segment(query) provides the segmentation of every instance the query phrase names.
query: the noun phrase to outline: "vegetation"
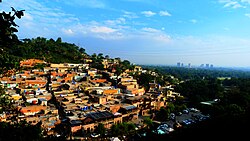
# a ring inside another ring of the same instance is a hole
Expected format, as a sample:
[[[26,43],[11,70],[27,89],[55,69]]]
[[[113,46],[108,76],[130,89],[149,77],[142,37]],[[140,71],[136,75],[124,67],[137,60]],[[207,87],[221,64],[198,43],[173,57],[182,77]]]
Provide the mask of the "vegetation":
[[[189,99],[187,100],[190,101],[190,105],[196,105],[203,101],[208,101],[213,99],[220,98],[222,97],[224,89],[222,85],[221,86],[221,81],[215,78],[210,78],[212,79],[198,79],[190,80],[180,84],[181,85],[177,85],[175,90],[180,93],[185,97]]]
[[[42,140],[41,131],[42,133],[41,124],[41,123],[36,124],[38,125],[31,125],[25,121],[21,121],[21,122],[13,124],[5,122],[0,122],[0,140],[3,141],[11,141],[9,140],[18,141],[16,140],[25,141],[38,141]]]
[[[4,11],[0,13],[0,74],[1,74],[17,66],[18,61],[18,57],[12,54],[13,47],[19,44],[19,41],[17,35],[14,33],[18,32],[17,28],[15,28],[19,26],[15,23],[15,19],[16,17],[20,19],[24,14],[23,13],[24,10],[16,11],[12,6],[12,11],[7,13]]]
[[[83,50],[74,44],[67,43],[61,41],[63,40],[59,37],[56,41],[53,39],[48,39],[40,37],[38,37],[34,39],[23,39],[23,41],[13,50],[13,54],[22,59],[27,59],[34,58],[43,60],[50,63],[63,63],[67,62],[74,63],[78,63],[83,62],[83,56],[80,50],[82,51]]]
[[[105,135],[106,129],[104,126],[104,124],[100,123],[99,123],[96,129],[96,133],[100,134],[101,137]]]
[[[204,114],[208,114],[212,117],[210,119],[194,125],[187,128],[183,128],[175,132],[170,136],[164,136],[163,139],[170,138],[173,140],[178,140],[182,139],[189,140],[197,140],[203,138],[209,139],[213,139],[216,137],[236,137],[241,138],[247,136],[246,131],[242,129],[249,127],[250,123],[249,121],[250,115],[249,113],[250,109],[250,83],[249,72],[237,71],[207,70],[189,70],[186,68],[171,68],[174,70],[178,69],[177,72],[173,72],[169,71],[165,72],[164,74],[177,76],[179,80],[183,80],[184,81],[175,86],[175,90],[185,97],[185,99],[180,99],[174,102],[172,110],[168,108],[161,108],[159,112],[156,114],[156,118],[160,120],[165,120],[170,112],[171,111],[176,112],[181,109],[185,108],[185,104],[189,107],[196,107],[201,110]],[[199,103],[205,101],[213,101],[216,100],[218,101],[211,105],[206,105]],[[217,77],[229,77],[231,78],[221,79]],[[159,136],[152,136],[152,138],[162,138]],[[166,70],[171,70],[168,66]],[[178,73],[178,70],[184,74]],[[187,73],[190,73],[188,78]],[[157,66],[156,69],[160,70]]]
[[[146,128],[149,129],[153,126],[152,118],[151,120],[149,117],[145,117],[143,121],[144,123],[145,125],[146,123]]]
[[[141,66],[146,69],[157,70],[157,72],[158,72],[166,76],[171,75],[181,80],[194,79],[212,78],[223,77],[244,78],[250,78],[250,74],[249,71],[245,71],[241,70],[226,68],[215,68],[211,69],[199,68],[188,68],[180,67],[162,66]]]
[[[122,136],[127,135],[128,135],[133,133],[135,130],[135,125],[133,123],[123,122],[118,124],[113,124],[111,127],[111,132],[112,136],[124,137]]]
[[[248,120],[250,116],[250,73],[246,71],[241,71],[222,69],[199,69],[155,66],[144,66],[145,68],[150,69],[160,74],[153,76],[147,73],[139,74],[133,74],[140,85],[145,87],[147,92],[149,88],[149,83],[154,81],[162,86],[168,82],[176,85],[175,90],[183,95],[187,99],[178,99],[172,103],[169,103],[167,107],[162,107],[156,114],[156,118],[162,121],[166,120],[171,112],[178,112],[190,106],[198,107],[203,112],[211,115],[211,120],[200,123],[187,129],[177,132],[173,135],[173,139],[178,139],[182,137],[188,140],[194,138],[196,134],[200,134],[206,139],[214,137],[217,135],[246,135],[243,128],[247,128],[250,124]],[[15,18],[22,18],[24,9],[19,11],[12,8],[11,12],[7,13],[3,11],[0,14],[0,74],[5,73],[8,69],[18,68],[20,60],[32,58],[41,59],[51,63],[66,63],[64,62],[80,63],[84,63],[84,57],[90,57],[93,61],[91,66],[100,70],[104,70],[103,59],[108,59],[109,55],[104,57],[102,53],[96,54],[89,56],[85,53],[85,49],[79,47],[73,44],[62,42],[61,37],[56,40],[39,37],[32,39],[24,39],[20,42],[15,33],[18,32],[16,23],[14,22]],[[42,137],[41,122],[36,125],[31,125],[25,121],[18,122],[15,118],[12,123],[0,122],[0,140],[41,140]],[[131,135],[135,130],[135,124],[124,122],[111,126],[111,134],[115,136]],[[4,111],[11,111],[18,112],[13,109],[11,101],[5,93],[4,89],[0,86],[0,114]],[[127,60],[122,61],[118,57],[119,63],[111,68],[116,70],[116,74],[119,75],[124,71],[128,69],[132,70],[134,66]],[[99,124],[96,130],[96,132],[103,136],[105,132],[104,124]],[[210,101],[219,98],[218,102],[212,105],[203,105],[199,102],[206,101]],[[145,117],[144,122],[149,130],[152,125],[152,119]],[[57,126],[56,129],[63,133],[68,127],[67,126]],[[218,77],[229,77],[232,79],[218,79]],[[225,131],[229,134],[220,134],[220,131]],[[43,68],[43,66],[35,66],[38,68]],[[237,130],[236,133],[232,131]]]
[[[15,33],[19,31],[15,28],[19,26],[14,21],[16,17],[20,19],[24,14],[23,15],[23,10],[18,11],[13,8],[12,7],[12,12],[7,13],[3,11],[3,12],[0,13],[0,74],[5,73],[10,69],[19,67],[18,66],[19,58],[13,54],[13,52],[16,46],[20,43]],[[12,122],[10,123],[4,122],[0,122],[0,140],[3,141],[16,140],[37,141],[42,139],[41,132],[42,132],[41,128],[41,124],[40,122],[36,125],[31,125],[25,121],[21,121],[19,122],[16,118],[16,116],[12,116]],[[17,115],[18,114],[18,110],[13,107],[12,102],[8,95],[5,92],[4,88],[0,85],[0,100],[1,114],[8,114],[9,111],[15,115]],[[5,111],[5,113],[2,112]]]

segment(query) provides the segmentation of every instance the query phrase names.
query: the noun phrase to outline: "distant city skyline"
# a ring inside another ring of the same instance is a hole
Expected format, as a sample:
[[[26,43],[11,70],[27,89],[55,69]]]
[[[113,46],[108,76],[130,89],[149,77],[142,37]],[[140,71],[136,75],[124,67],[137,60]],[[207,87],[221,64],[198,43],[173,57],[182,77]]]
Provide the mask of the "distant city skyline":
[[[181,62],[177,62],[176,66],[179,67],[186,67],[190,68],[195,67],[208,68],[212,68],[215,66],[212,64],[207,64],[209,63],[203,64],[205,63],[198,65],[193,65],[192,63],[188,63],[186,64]]]
[[[139,64],[145,64],[176,65],[176,62],[190,63],[197,66],[204,63],[213,64],[214,66],[243,67],[250,67],[250,7],[250,0],[171,0],[167,0],[163,1],[159,0],[152,1],[152,0],[89,0],[46,0],[42,1],[38,0],[4,0],[0,4],[1,6],[0,10],[11,11],[11,7],[21,10],[24,9],[25,16],[21,19],[16,19],[18,26],[18,33],[19,39],[41,37],[57,39],[60,36],[63,41],[76,44],[86,49],[86,52],[91,55],[94,53],[102,53],[113,58],[118,57],[124,60],[128,60],[132,63]]]

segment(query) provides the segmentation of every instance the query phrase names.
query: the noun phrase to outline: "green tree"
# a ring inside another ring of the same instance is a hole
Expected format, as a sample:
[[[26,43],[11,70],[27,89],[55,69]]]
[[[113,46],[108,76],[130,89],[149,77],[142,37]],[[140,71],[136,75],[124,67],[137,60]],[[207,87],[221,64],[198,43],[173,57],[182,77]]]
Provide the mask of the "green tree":
[[[228,116],[231,116],[236,117],[241,115],[244,114],[244,109],[243,109],[239,106],[236,104],[232,104],[228,105],[226,109],[228,114],[230,115]]]
[[[14,33],[18,32],[17,27],[19,26],[15,23],[15,19],[16,17],[20,19],[24,14],[23,11],[25,10],[15,10],[12,6],[12,11],[7,13],[4,11],[3,10],[0,14],[0,74],[5,73],[6,71],[15,67],[16,62],[19,62],[19,59],[16,57],[12,55],[13,47],[14,46],[16,46],[19,42],[17,35]]]
[[[0,84],[0,113],[3,113],[3,111],[12,111],[14,110],[13,103],[8,94],[6,94],[5,90]]]
[[[174,112],[175,110],[175,105],[173,103],[169,102],[167,105],[167,110],[168,108],[170,112]]]
[[[132,133],[136,132],[135,131],[136,126],[135,125],[134,123],[128,123],[128,128],[127,126],[129,134]]]
[[[85,49],[84,48],[80,48],[79,51],[80,53],[85,54]]]
[[[152,119],[148,118],[150,117],[145,117],[143,121],[144,123],[145,124],[146,124],[147,129],[149,129],[153,126],[153,122]]]
[[[105,129],[104,124],[100,123],[98,123],[98,125],[96,129],[96,132],[102,136],[104,136],[106,131],[106,127]]]
[[[114,136],[119,136],[121,132],[121,129],[120,129],[118,124],[113,124],[111,127],[111,134]]]
[[[159,111],[158,111],[156,115],[156,119],[162,121],[166,121],[168,119],[170,112],[170,110],[163,107],[161,107]]]

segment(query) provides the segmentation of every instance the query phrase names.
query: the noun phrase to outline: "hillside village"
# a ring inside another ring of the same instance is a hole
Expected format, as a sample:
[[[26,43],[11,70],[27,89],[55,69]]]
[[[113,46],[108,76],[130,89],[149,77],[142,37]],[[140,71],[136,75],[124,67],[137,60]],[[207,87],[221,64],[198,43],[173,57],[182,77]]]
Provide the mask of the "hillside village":
[[[6,89],[6,93],[12,101],[14,109],[19,112],[5,111],[0,115],[0,121],[13,122],[13,116],[18,121],[25,120],[30,124],[35,125],[40,122],[43,130],[44,136],[57,135],[59,136],[64,133],[55,130],[58,125],[64,125],[69,129],[72,136],[80,131],[81,133],[88,134],[95,131],[99,123],[103,124],[105,128],[109,129],[114,124],[125,122],[132,122],[141,128],[145,127],[143,121],[143,117],[152,117],[151,111],[158,110],[162,107],[166,106],[168,98],[174,98],[181,95],[175,92],[171,84],[164,86],[159,85],[157,82],[153,81],[149,84],[150,88],[147,92],[144,87],[140,86],[137,81],[131,74],[135,73],[139,74],[146,73],[154,76],[158,75],[156,72],[142,69],[140,66],[134,66],[132,70],[127,69],[118,76],[116,75],[116,71],[113,66],[119,64],[121,60],[113,59],[102,59],[104,70],[99,70],[90,66],[92,61],[89,57],[84,64],[73,64],[69,63],[55,64],[49,64],[44,61],[36,59],[30,59],[20,62],[20,66],[24,70],[13,72],[10,71],[8,75],[0,78],[1,85]],[[39,64],[47,64],[41,69],[34,69]]]

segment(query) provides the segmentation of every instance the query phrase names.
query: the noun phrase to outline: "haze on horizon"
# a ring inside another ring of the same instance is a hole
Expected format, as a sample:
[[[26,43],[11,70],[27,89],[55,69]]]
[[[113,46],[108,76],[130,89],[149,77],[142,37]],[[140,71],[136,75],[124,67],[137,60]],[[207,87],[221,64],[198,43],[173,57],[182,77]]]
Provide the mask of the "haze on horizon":
[[[41,37],[57,39],[60,36],[64,42],[74,43],[79,46],[85,48],[88,54],[98,53],[102,53],[113,58],[118,57],[122,59],[126,59],[135,64],[160,64],[173,65],[179,62],[186,64],[191,63],[192,65],[209,64],[216,66],[243,67],[250,67],[250,30],[250,0],[173,0],[89,0],[27,0],[23,1],[17,0],[2,0],[0,10],[11,11],[11,6],[18,10],[25,10],[25,16],[20,20],[16,20],[19,26],[19,32],[17,33],[20,39]]]

